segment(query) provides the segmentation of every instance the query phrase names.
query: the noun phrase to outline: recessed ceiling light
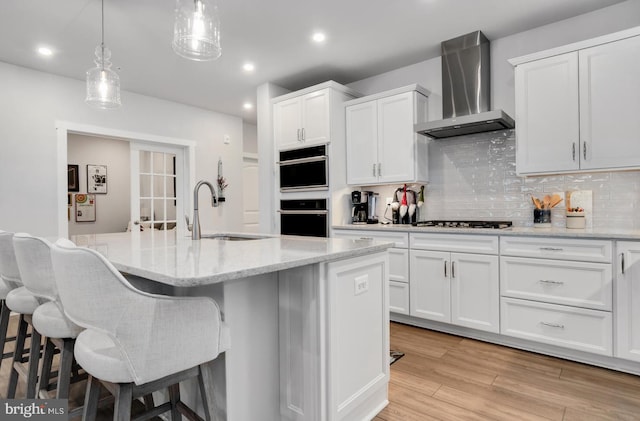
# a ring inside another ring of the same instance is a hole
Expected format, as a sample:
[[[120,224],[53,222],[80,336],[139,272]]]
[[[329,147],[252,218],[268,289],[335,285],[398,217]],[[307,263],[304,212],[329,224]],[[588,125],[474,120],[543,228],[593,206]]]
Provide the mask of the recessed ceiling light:
[[[255,70],[255,66],[253,63],[249,62],[248,62],[243,65],[243,70],[247,72],[252,72]]]
[[[243,105],[243,107],[245,110],[249,110],[253,108],[253,104],[249,102],[245,102]]]
[[[312,40],[317,43],[323,43],[326,39],[326,35],[322,32],[315,32],[312,36]]]
[[[40,55],[45,56],[50,56],[54,53],[53,52],[50,48],[43,46],[42,46],[37,49],[37,50]]]

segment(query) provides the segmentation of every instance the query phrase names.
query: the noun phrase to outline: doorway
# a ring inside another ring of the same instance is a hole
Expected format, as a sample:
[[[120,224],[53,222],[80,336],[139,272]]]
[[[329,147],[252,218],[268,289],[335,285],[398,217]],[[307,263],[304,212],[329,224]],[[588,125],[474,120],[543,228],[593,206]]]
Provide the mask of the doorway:
[[[185,221],[177,216],[184,214],[183,209],[188,209],[191,204],[187,193],[194,184],[195,170],[192,165],[195,161],[195,141],[158,136],[149,134],[68,122],[56,121],[57,137],[57,181],[58,203],[58,235],[66,238],[69,233],[69,221],[72,213],[69,207],[69,193],[68,164],[68,140],[69,134],[92,136],[129,142],[131,150],[137,150],[138,171],[131,175],[131,192],[130,221],[140,221],[140,212],[149,213],[148,226],[153,228],[176,229],[179,235],[186,235],[187,229]],[[162,172],[158,172],[160,167],[160,161],[155,165],[155,169],[148,172],[140,171],[140,151],[149,151],[148,159],[162,160]],[[159,187],[163,181],[164,187],[141,190],[147,196],[140,196],[142,179],[151,183],[156,182]],[[108,192],[108,173],[107,171],[106,183]],[[133,167],[132,158],[129,164]],[[71,205],[75,212],[75,204]],[[135,183],[132,176],[136,177]]]

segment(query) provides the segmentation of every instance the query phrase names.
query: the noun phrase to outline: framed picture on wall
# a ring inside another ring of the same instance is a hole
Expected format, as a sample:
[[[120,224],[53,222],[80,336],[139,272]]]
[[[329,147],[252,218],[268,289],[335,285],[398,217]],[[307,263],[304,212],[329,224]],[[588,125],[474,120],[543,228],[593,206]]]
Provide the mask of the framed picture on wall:
[[[75,194],[75,218],[76,222],[96,222],[96,196],[93,194]]]
[[[87,193],[103,194],[107,194],[107,169],[106,165],[97,165],[87,164]]]
[[[79,165],[68,165],[68,192],[79,192]]]

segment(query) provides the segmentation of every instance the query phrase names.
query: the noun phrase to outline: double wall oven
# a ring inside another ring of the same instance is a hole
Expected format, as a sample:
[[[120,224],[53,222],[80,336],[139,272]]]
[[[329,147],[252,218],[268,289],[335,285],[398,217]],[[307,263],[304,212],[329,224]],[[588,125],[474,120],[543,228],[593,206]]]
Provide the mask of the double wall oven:
[[[294,235],[324,237],[329,237],[329,162],[327,152],[327,144],[279,152],[278,173],[280,192],[280,207],[279,211],[280,223],[280,233],[284,235]]]

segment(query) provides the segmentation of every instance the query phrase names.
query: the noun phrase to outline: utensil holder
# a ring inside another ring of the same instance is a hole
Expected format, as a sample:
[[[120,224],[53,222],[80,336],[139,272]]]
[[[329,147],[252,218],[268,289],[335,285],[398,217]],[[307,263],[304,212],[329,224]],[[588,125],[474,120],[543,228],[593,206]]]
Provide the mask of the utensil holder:
[[[551,209],[534,209],[533,212],[534,223],[534,227],[538,228],[542,228],[551,227]]]
[[[585,212],[574,212],[566,211],[566,229],[585,229],[586,223]]]

